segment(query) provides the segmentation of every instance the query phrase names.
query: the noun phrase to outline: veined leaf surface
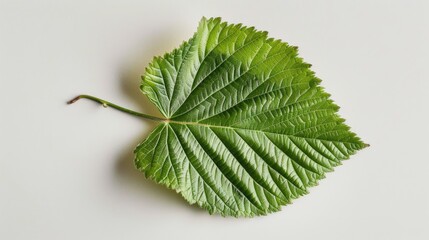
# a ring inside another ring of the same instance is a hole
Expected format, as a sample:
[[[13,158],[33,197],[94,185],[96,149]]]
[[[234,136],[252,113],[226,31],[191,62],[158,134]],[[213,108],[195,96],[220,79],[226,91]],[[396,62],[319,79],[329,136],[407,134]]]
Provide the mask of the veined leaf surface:
[[[135,150],[136,157],[135,162],[137,168],[155,181],[177,191],[191,204],[197,204],[212,213],[218,213],[225,216],[254,216],[279,211],[282,206],[307,193],[309,187],[313,186],[343,160],[366,146],[349,128],[337,114],[338,107],[320,85],[320,81],[297,54],[297,48],[279,40],[268,38],[267,33],[237,24],[222,22],[220,18],[208,19],[202,18],[195,35],[172,52],[153,59],[142,78],[141,89],[168,120],[158,125],[153,131]]]

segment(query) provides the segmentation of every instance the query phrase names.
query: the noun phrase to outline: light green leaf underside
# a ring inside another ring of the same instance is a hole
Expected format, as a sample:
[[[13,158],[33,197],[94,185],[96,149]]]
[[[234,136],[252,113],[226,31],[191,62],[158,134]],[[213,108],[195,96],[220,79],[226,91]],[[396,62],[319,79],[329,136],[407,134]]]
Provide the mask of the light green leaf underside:
[[[210,212],[231,216],[247,216],[262,215],[279,210],[281,206],[308,192],[308,188],[314,185],[343,160],[366,146],[349,128],[337,114],[338,108],[319,85],[320,81],[310,69],[310,65],[305,63],[297,55],[297,49],[278,40],[269,39],[266,32],[260,32],[251,28],[224,23],[218,18],[208,20],[203,18],[194,36],[172,52],[156,58],[150,64],[142,78],[141,89],[170,121],[160,124],[136,149],[136,166],[150,178],[177,191],[192,204],[196,203]]]

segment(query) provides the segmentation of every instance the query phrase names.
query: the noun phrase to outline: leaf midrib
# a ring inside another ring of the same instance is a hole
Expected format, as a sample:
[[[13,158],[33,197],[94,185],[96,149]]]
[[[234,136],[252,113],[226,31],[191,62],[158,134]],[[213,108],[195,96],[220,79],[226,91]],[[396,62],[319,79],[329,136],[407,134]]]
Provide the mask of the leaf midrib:
[[[201,123],[197,122],[186,122],[182,121],[168,120],[167,118],[167,120],[163,122],[168,125],[168,124],[189,125],[212,128],[220,128],[233,130],[237,130],[252,131],[261,133],[266,134],[271,134],[284,136],[304,139],[311,140],[316,140],[324,142],[346,143],[353,144],[359,144],[359,143],[348,141],[329,140],[325,139],[313,138],[299,136],[288,134],[284,134],[266,131],[259,130],[255,129],[243,128],[227,126],[220,125],[206,124]],[[370,145],[366,144],[363,146],[366,147]]]

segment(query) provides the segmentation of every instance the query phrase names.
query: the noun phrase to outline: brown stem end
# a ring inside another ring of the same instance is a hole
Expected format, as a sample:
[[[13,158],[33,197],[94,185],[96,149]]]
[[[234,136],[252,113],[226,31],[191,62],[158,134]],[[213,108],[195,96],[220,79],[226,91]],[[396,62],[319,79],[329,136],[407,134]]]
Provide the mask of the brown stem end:
[[[67,102],[67,104],[72,104],[77,101],[82,97],[78,96],[74,98]]]

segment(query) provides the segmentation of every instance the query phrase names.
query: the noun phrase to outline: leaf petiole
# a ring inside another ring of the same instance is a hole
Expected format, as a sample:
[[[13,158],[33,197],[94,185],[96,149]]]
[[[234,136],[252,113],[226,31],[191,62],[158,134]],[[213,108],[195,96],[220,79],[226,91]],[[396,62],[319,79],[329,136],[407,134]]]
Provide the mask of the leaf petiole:
[[[134,111],[117,105],[113,103],[107,101],[90,95],[78,95],[78,96],[74,98],[67,102],[67,104],[71,104],[77,101],[82,98],[85,98],[96,102],[100,104],[104,107],[111,107],[117,110],[130,114],[135,116],[144,118],[149,120],[161,122],[162,121],[167,121],[167,119],[160,118],[153,116]]]

